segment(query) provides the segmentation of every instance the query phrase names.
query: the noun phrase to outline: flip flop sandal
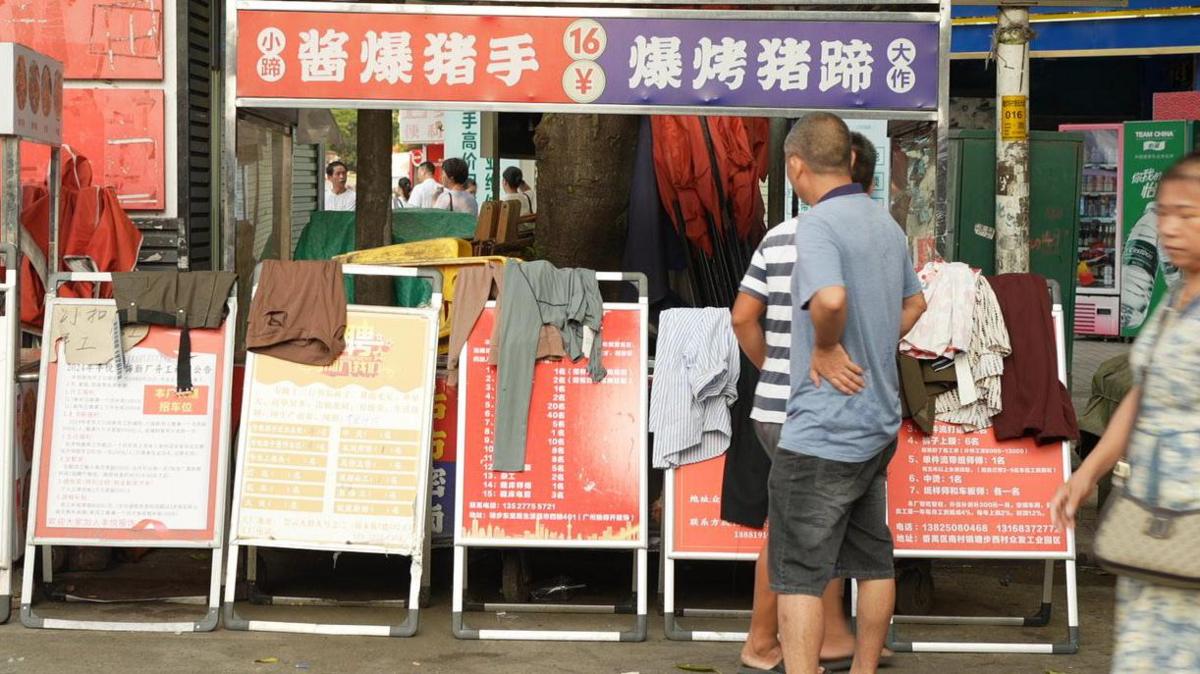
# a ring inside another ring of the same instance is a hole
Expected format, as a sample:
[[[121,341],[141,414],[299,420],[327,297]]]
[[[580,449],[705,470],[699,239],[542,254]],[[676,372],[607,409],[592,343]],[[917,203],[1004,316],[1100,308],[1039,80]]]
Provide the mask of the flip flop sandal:
[[[832,672],[847,671],[851,669],[853,662],[853,656],[849,656],[851,657],[828,659],[830,660],[821,660],[820,665],[828,672]]]
[[[787,674],[782,660],[776,665],[769,669],[764,669],[751,666],[741,662],[736,674]]]

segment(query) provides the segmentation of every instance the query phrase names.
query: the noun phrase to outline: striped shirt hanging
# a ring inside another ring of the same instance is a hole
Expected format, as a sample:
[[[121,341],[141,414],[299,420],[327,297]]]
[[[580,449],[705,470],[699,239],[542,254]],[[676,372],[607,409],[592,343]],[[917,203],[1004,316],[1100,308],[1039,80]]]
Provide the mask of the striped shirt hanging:
[[[737,400],[737,383],[740,370],[739,349],[734,335],[729,310],[720,308],[666,310],[660,314],[654,378],[650,398],[649,430],[654,434],[653,467],[666,468],[699,462],[719,456],[728,448],[731,435],[730,405]]]

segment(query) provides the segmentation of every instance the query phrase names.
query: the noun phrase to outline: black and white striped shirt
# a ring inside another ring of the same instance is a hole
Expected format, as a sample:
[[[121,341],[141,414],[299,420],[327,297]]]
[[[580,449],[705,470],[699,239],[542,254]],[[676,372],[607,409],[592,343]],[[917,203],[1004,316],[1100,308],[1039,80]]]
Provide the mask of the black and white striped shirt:
[[[755,393],[755,398],[751,418],[761,422],[783,424],[786,419],[786,406],[790,393],[790,356],[792,315],[791,280],[797,254],[795,244],[797,218],[792,218],[771,229],[760,243],[752,258],[750,265],[740,287],[741,291],[767,304],[764,322],[765,339],[767,347],[766,358]]]

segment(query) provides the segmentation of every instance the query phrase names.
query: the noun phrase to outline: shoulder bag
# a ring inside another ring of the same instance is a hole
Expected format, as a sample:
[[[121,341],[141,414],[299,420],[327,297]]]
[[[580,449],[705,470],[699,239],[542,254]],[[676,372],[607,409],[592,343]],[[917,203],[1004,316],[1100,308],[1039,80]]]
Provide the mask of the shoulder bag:
[[[1200,589],[1200,510],[1175,510],[1158,506],[1161,469],[1161,442],[1157,442],[1149,463],[1148,499],[1143,500],[1130,495],[1126,485],[1115,486],[1102,515],[1094,543],[1094,551],[1100,566],[1113,573],[1140,579],[1151,583],[1190,589]],[[1164,309],[1159,319],[1159,331],[1146,368],[1147,372],[1155,357],[1163,335],[1169,325],[1166,318],[1172,309]]]

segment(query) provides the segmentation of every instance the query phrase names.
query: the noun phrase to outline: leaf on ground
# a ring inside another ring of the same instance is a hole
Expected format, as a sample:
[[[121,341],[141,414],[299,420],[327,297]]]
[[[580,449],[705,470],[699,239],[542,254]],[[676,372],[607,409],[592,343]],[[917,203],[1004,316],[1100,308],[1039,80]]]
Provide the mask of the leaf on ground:
[[[262,657],[264,658],[259,658],[254,661],[257,664],[277,664],[280,660],[276,657]]]

